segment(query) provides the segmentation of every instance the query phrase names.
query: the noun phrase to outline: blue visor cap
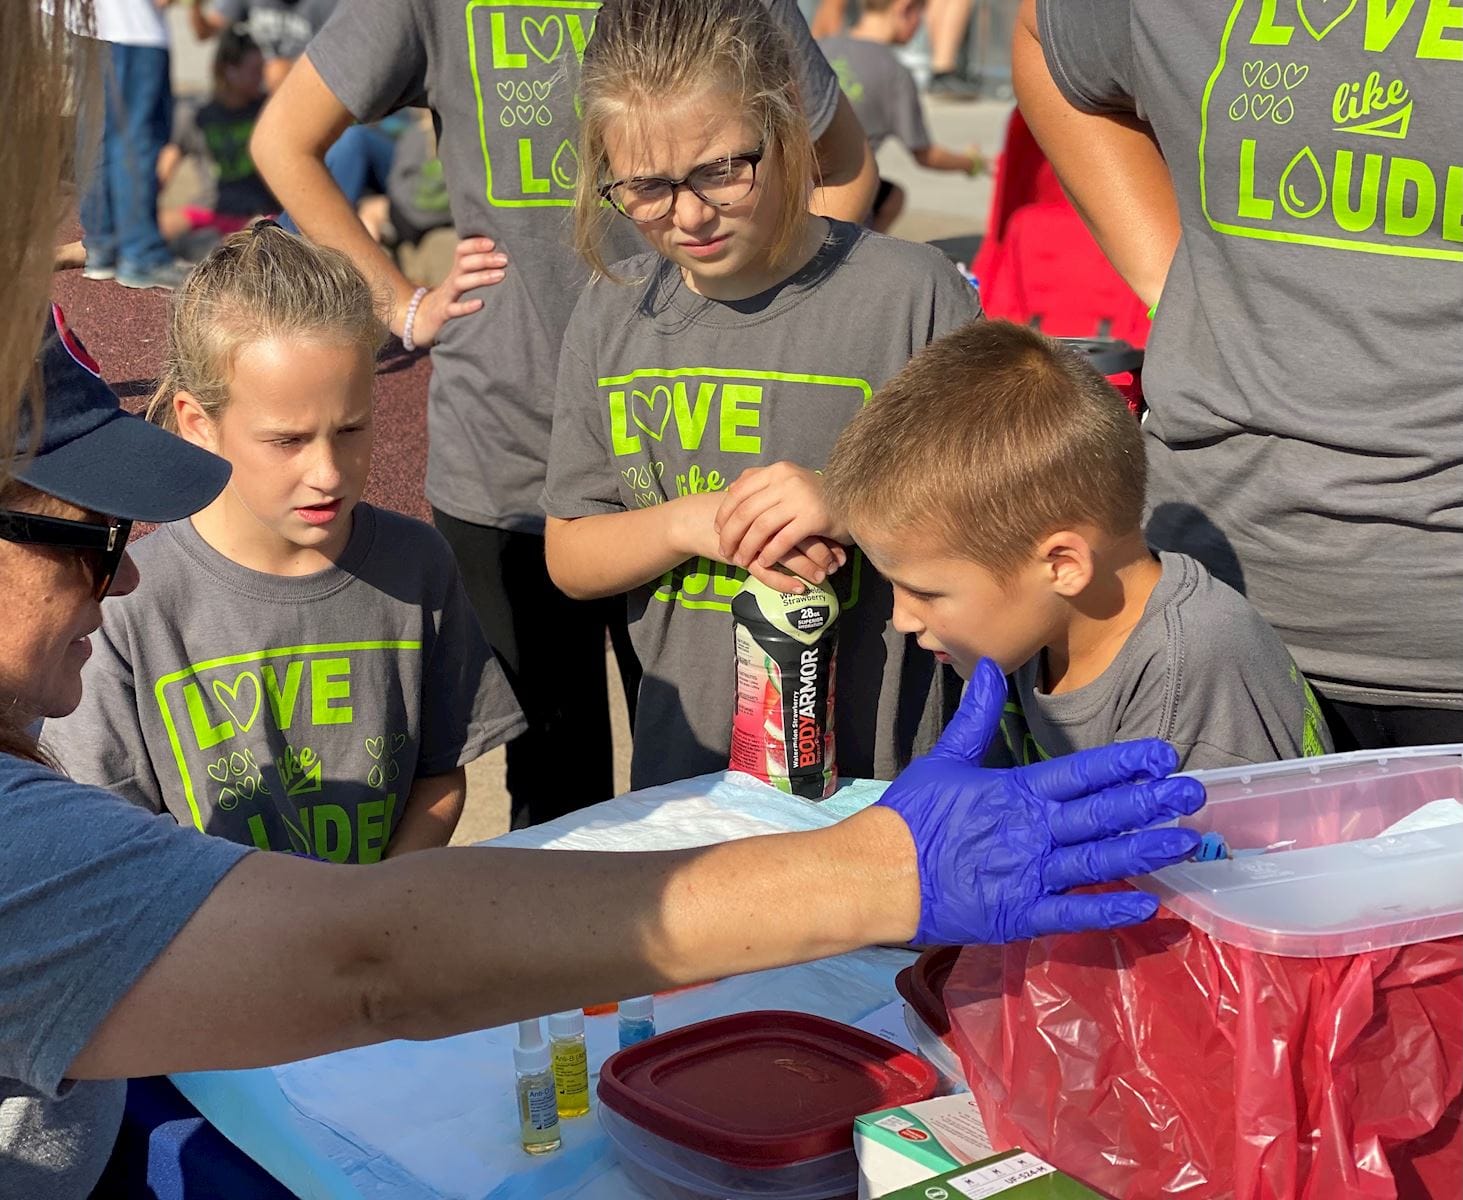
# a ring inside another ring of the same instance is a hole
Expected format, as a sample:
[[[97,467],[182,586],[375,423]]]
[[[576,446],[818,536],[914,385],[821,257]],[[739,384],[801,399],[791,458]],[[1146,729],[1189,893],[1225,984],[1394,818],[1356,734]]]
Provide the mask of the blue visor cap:
[[[35,489],[105,516],[159,523],[181,519],[207,506],[222,491],[231,473],[230,463],[125,410],[57,306],[53,305],[37,360],[44,392],[44,413],[38,441],[28,398],[22,401],[14,476]]]

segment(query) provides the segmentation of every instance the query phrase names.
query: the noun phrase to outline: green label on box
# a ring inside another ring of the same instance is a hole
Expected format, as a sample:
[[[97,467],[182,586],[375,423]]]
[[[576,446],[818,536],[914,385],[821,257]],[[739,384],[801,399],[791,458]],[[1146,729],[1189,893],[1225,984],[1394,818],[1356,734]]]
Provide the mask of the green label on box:
[[[1033,1155],[1021,1150],[1015,1150],[952,1171],[933,1179],[889,1193],[883,1200],[986,1200],[991,1197],[999,1197],[1003,1200],[1101,1200],[1099,1195]]]

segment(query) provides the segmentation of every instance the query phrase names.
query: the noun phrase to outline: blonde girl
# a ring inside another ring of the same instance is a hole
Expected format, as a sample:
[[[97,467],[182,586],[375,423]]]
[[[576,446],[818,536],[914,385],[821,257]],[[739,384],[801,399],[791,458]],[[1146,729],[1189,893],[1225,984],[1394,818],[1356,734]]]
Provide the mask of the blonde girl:
[[[939,714],[931,699],[936,664],[891,627],[892,597],[825,508],[818,473],[840,431],[878,387],[926,343],[979,314],[975,294],[939,252],[809,214],[815,165],[787,41],[757,0],[626,0],[603,9],[578,82],[582,116],[576,238],[598,279],[579,303],[563,344],[545,505],[549,570],[566,593],[585,598],[630,591],[630,626],[644,669],[631,780],[638,787],[726,766],[733,704],[730,600],[748,571],[787,591],[801,586],[780,569],[834,584],[844,602],[838,671],[839,766],[845,775],[891,778]],[[614,222],[636,227],[651,250],[618,265],[607,262],[601,246]]]
[[[430,526],[361,502],[370,466],[374,357],[385,333],[376,296],[347,258],[265,223],[230,237],[194,270],[172,301],[165,372],[148,417],[229,461],[233,477],[218,499],[191,518],[166,525],[136,547],[143,585],[109,608],[84,675],[85,699],[73,715],[46,728],[45,744],[74,779],[101,785],[207,832],[266,849],[293,850],[340,862],[364,862],[448,842],[466,797],[464,765],[520,730],[521,716],[475,621],[447,546]]]

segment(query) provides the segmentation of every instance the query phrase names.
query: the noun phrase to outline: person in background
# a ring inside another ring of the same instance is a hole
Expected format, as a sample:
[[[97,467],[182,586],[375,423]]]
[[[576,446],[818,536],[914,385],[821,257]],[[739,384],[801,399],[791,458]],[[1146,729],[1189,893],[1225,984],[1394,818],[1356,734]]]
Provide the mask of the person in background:
[[[889,47],[906,45],[915,35],[925,10],[925,0],[863,0],[858,21],[848,32],[818,39],[875,151],[890,134],[904,145],[918,164],[928,169],[961,172],[974,178],[988,170],[988,162],[978,149],[960,153],[931,143],[914,75],[898,59]],[[887,232],[904,207],[906,196],[900,185],[881,177],[869,223],[877,232]]]
[[[894,624],[969,679],[982,656],[996,661],[1014,680],[993,765],[1034,762],[1123,739],[1161,737],[1176,748],[1184,770],[1210,769],[1330,753],[1331,743],[1314,695],[1277,636],[1247,601],[1188,556],[1150,551],[1142,530],[1145,484],[1142,433],[1122,397],[1078,354],[1023,326],[981,321],[931,344],[854,419],[835,448],[823,476],[827,499],[895,591]]]
[[[269,184],[309,236],[345,250],[372,281],[395,299],[391,327],[410,346],[432,346],[427,493],[438,526],[453,546],[480,619],[531,725],[508,749],[507,778],[516,823],[543,821],[605,798],[614,790],[605,648],[608,630],[628,697],[638,692],[639,667],[628,641],[623,600],[570,601],[553,585],[545,564],[541,496],[547,463],[557,364],[569,316],[589,274],[570,244],[568,216],[580,174],[577,110],[566,73],[588,44],[596,19],[587,11],[541,26],[533,21],[510,21],[496,51],[490,6],[470,7],[471,37],[461,14],[437,0],[344,0],[263,115],[254,140],[255,159]],[[327,150],[348,124],[420,104],[433,110],[463,264],[477,271],[465,292],[446,287],[415,289],[374,243],[323,167]],[[763,0],[795,42],[801,99],[816,142],[822,186],[813,197],[813,210],[862,221],[876,180],[867,140],[791,0]],[[642,244],[628,224],[611,232],[610,260],[639,252]],[[569,760],[579,764],[573,779],[551,794],[539,786]]]
[[[173,139],[160,156],[158,174],[165,187],[185,155],[192,155],[208,164],[216,186],[212,207],[193,205],[161,211],[158,226],[169,242],[203,228],[222,236],[237,232],[259,217],[276,213],[279,206],[258,174],[247,146],[264,102],[262,53],[249,36],[232,28],[223,33],[216,48],[213,67],[214,92],[209,101],[190,115],[181,116],[175,125]]]
[[[324,26],[338,0],[196,0],[189,9],[193,31],[200,40],[208,40],[240,25],[260,49],[264,59],[264,84],[266,93],[274,93],[315,34]]]
[[[106,73],[100,110],[101,130],[99,159],[79,203],[85,254],[84,276],[96,280],[114,280],[125,287],[170,289],[180,281],[188,268],[175,260],[158,226],[158,159],[172,132],[172,93],[168,29],[162,7],[151,0],[95,0],[95,35],[105,48]],[[88,120],[98,114],[95,103],[88,110]]]
[[[978,86],[964,76],[959,69],[961,51],[967,36],[974,0],[929,0],[926,24],[930,43],[930,63],[932,75],[929,90],[930,96],[952,100],[974,100],[981,94]],[[815,37],[820,39],[841,34],[846,26],[850,10],[850,0],[820,0],[812,25]],[[871,6],[861,0],[853,0],[859,15],[870,10]]]
[[[841,601],[835,704],[839,771],[854,778],[890,778],[939,732],[944,690],[934,660],[889,624],[893,598],[823,503],[819,472],[839,433],[881,385],[930,339],[979,317],[977,295],[936,248],[880,236],[808,213],[814,163],[789,43],[758,0],[624,0],[603,12],[580,77],[582,176],[576,210],[579,246],[598,277],[583,294],[564,337],[544,504],[550,574],[566,593],[580,598],[630,594],[631,630],[644,670],[638,710],[652,736],[635,739],[630,781],[637,789],[726,768],[737,692],[731,600],[749,572],[781,592],[798,590],[791,573],[830,587]],[[633,224],[652,250],[610,267],[603,258],[607,221]]]
[[[339,0],[211,0],[197,0],[192,9],[194,32],[203,40],[242,24],[264,55],[264,91],[273,95],[314,36],[323,28]],[[394,153],[394,137],[374,124],[358,124],[345,129],[327,154],[326,165],[340,190],[353,205],[360,205],[372,195],[385,195]],[[286,230],[299,231],[287,214],[281,219]],[[381,221],[373,221],[373,237],[378,237]]]
[[[42,746],[73,779],[99,786],[210,833],[264,849],[291,850],[338,862],[363,863],[448,843],[466,801],[465,765],[523,729],[521,715],[472,613],[449,549],[430,526],[361,502],[371,459],[374,359],[384,334],[376,297],[345,257],[264,222],[227,239],[197,266],[172,297],[165,373],[148,413],[151,419],[233,464],[232,482],[208,508],[153,532],[134,551],[144,581],[108,611],[83,674],[84,700],[73,714],[45,726]]]
[[[1013,73],[1022,112],[1099,244],[1136,293],[1157,310],[1144,364],[1151,544],[1192,555],[1245,594],[1277,631],[1318,693],[1339,749],[1463,742],[1463,618],[1457,565],[1463,557],[1463,351],[1463,168],[1463,54],[1458,3],[1332,6],[1323,20],[1303,6],[1259,4],[1174,6],[1161,0],[1025,0],[1013,35]]]

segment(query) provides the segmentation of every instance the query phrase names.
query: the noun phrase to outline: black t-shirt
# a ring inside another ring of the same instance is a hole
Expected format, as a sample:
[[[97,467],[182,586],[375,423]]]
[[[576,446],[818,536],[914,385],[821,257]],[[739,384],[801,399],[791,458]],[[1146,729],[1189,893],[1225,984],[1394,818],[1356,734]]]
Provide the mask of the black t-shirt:
[[[173,141],[186,153],[205,158],[212,163],[217,186],[215,211],[233,216],[250,217],[278,212],[280,206],[255,168],[249,149],[249,140],[265,101],[261,99],[239,108],[229,108],[214,100],[206,104],[190,117],[181,116]]]

